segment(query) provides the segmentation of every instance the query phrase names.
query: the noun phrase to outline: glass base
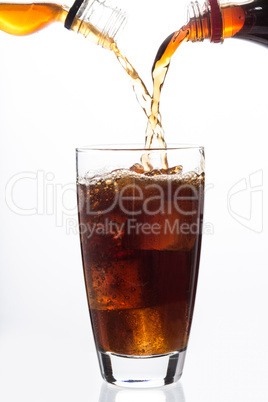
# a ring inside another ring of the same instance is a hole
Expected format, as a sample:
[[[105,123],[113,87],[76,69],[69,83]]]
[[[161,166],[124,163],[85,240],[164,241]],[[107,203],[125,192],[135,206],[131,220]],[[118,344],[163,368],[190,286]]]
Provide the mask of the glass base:
[[[141,388],[162,386],[176,382],[181,378],[185,358],[186,350],[163,355],[149,356],[128,356],[120,355],[108,352],[98,352],[97,351],[102,375],[104,379],[109,383],[125,387],[130,387]]]

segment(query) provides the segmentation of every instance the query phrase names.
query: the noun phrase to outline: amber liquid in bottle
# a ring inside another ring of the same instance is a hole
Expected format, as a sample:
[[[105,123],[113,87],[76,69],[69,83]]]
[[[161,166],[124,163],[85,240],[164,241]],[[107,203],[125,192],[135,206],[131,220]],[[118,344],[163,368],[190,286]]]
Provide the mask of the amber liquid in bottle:
[[[252,41],[257,42],[263,45],[268,46],[268,0],[256,0],[255,1],[248,3],[243,4],[239,6],[227,7],[223,8],[223,17],[225,21],[224,34],[228,37],[233,37]],[[233,22],[229,16],[231,14]],[[229,29],[232,25],[232,30]]]
[[[14,35],[28,35],[36,32],[55,22],[64,22],[68,12],[61,6],[56,4],[42,3],[25,4],[5,3],[0,3],[0,29],[5,32]]]
[[[32,34],[37,32],[54,23],[59,22],[64,23],[68,13],[68,9],[66,9],[62,6],[54,3],[34,3],[30,4],[8,3],[0,3],[0,30],[13,35],[22,36]],[[114,42],[112,38],[104,37],[100,31],[90,23],[82,21],[75,17],[71,29],[76,32],[78,31],[93,42],[97,44],[101,42],[101,45],[106,48],[111,48],[112,43]]]

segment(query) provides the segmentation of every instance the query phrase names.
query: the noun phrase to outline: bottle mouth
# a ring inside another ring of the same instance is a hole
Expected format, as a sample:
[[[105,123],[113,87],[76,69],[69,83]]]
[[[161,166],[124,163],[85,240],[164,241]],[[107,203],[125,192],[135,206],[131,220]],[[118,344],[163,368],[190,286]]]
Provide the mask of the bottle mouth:
[[[103,30],[102,31],[102,36],[105,37],[109,37],[115,39],[115,38],[119,31],[123,30],[126,24],[126,16],[125,12],[118,8],[114,8],[112,12],[109,19],[106,24]]]
[[[188,7],[187,14],[187,18],[191,25],[191,31],[192,37],[191,41],[194,42],[199,42],[204,40],[204,34],[202,20],[202,15],[199,4],[196,0],[195,2],[191,2],[189,6]]]
[[[208,0],[204,4],[202,11],[197,1],[191,2],[188,8],[188,20],[190,24],[191,28],[191,42],[199,42],[210,37],[210,41],[214,43],[223,43],[222,26],[222,19],[220,7],[218,0]]]
[[[81,20],[86,23],[90,23],[99,33],[98,44],[103,47],[107,47],[106,46],[107,41],[112,43],[119,31],[123,29],[126,23],[126,13],[119,8],[113,6],[111,2],[102,1],[98,0],[94,0],[94,1],[88,4],[88,2],[84,1],[77,13],[77,17]]]

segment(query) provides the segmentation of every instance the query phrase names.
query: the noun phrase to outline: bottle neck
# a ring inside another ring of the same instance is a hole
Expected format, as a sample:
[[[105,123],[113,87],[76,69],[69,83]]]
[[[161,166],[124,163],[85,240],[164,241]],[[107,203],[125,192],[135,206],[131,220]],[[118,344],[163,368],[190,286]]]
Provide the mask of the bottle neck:
[[[190,31],[188,41],[196,42],[197,41],[202,41],[205,39],[210,39],[211,42],[216,43],[223,43],[223,21],[221,9],[217,0],[209,0],[203,6],[202,11],[198,2],[192,2],[188,8],[188,16]]]
[[[68,26],[65,22],[65,27],[81,34],[95,43],[105,48],[110,49],[115,40],[116,35],[120,29],[124,26],[126,18],[125,13],[120,9],[111,5],[108,1],[90,0],[76,0],[70,11],[66,19],[66,22],[70,16]]]

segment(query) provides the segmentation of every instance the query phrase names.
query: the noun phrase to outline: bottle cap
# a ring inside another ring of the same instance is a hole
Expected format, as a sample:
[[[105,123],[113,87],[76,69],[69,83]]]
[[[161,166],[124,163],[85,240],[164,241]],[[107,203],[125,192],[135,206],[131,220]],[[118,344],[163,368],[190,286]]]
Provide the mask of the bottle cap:
[[[222,42],[222,33],[223,29],[222,18],[221,12],[219,4],[217,0],[208,0],[209,6],[210,4],[211,16],[211,42],[215,43],[219,43]]]
[[[64,26],[66,27],[64,28],[70,29],[74,20],[75,17],[84,0],[76,0],[70,9],[66,18]]]

